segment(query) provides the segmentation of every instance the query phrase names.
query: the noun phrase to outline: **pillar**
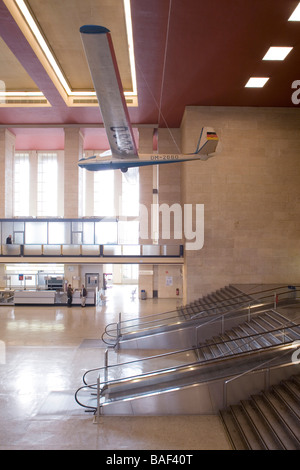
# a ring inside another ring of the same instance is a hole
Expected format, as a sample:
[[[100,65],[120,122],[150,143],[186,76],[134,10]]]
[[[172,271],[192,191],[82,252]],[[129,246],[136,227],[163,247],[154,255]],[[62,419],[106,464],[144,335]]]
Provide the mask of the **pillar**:
[[[13,169],[15,146],[15,136],[11,132],[6,129],[0,129],[0,218],[8,218],[13,217]]]
[[[65,145],[64,168],[64,218],[77,218],[79,214],[79,172],[78,161],[83,155],[83,137],[79,129],[75,128],[65,128]]]

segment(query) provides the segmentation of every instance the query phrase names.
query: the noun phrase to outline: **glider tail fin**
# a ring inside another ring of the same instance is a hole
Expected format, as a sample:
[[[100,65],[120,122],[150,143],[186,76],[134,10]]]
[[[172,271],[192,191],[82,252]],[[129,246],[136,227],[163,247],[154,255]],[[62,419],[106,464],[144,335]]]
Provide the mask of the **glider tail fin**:
[[[210,157],[214,155],[216,152],[219,141],[219,139],[214,129],[209,127],[205,127],[201,129],[201,130],[196,150],[194,154],[199,156],[201,159],[205,160]]]

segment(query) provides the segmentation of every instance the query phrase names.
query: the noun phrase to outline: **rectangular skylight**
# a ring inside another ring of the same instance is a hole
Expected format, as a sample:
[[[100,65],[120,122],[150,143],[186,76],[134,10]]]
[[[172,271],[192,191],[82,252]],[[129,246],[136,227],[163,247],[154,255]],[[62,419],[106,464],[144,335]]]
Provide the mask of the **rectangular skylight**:
[[[270,47],[266,54],[263,58],[263,60],[275,60],[280,61],[284,60],[293,48],[291,47]]]
[[[71,89],[61,70],[61,69],[39,29],[39,28],[26,3],[25,0],[14,0],[25,19],[32,33],[33,34],[60,82],[68,96],[96,96],[96,92],[78,92],[71,90]],[[123,92],[127,96],[134,96],[137,94],[136,71],[135,66],[134,45],[133,41],[132,24],[131,13],[130,0],[123,0],[126,24],[127,39],[129,51],[129,59],[133,90],[130,92]]]
[[[289,21],[300,21],[300,2],[292,14],[289,19]]]
[[[251,77],[245,86],[245,87],[252,88],[261,88],[266,84],[269,79],[269,77]]]

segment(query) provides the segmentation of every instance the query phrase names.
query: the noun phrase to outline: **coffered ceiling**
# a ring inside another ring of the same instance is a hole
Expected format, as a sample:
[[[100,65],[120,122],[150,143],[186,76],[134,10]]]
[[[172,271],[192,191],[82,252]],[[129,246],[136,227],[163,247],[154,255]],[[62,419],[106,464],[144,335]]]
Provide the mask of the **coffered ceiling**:
[[[295,0],[87,0],[0,0],[0,125],[9,127],[17,136],[17,147],[42,145],[38,135],[44,134],[43,145],[52,148],[62,146],[61,126],[77,125],[81,127],[86,138],[86,147],[100,146],[100,135],[105,136],[104,130],[99,129],[102,120],[80,39],[79,29],[82,24],[99,24],[108,28],[111,32],[131,121],[137,125],[155,125],[161,127],[179,127],[186,106],[234,106],[295,107],[291,99],[293,82],[300,79],[300,21],[288,21],[299,2]],[[284,61],[266,61],[262,59],[271,46],[287,46],[293,48]],[[267,77],[268,81],[263,88],[245,88],[249,77]],[[24,8],[29,10],[33,23],[43,39],[36,39],[33,27],[25,17]],[[40,44],[43,40],[51,53],[55,65],[48,59]],[[126,15],[128,6],[131,10],[130,21]]]

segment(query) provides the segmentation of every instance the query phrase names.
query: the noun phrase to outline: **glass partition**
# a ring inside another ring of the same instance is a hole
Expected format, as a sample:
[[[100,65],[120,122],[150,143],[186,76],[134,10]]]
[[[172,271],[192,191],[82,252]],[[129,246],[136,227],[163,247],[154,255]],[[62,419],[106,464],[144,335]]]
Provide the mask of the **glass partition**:
[[[1,238],[1,242],[2,244],[6,244],[6,238],[10,235],[14,236],[13,235],[13,222],[9,222],[11,221],[7,222],[2,222]]]
[[[182,257],[181,245],[168,246],[152,245],[139,245],[139,222],[134,218],[127,220],[120,220],[103,217],[105,218],[79,219],[61,219],[55,218],[49,219],[0,219],[0,251],[2,255],[7,254],[6,246],[7,246],[6,238],[11,234],[12,242],[10,246],[19,247],[14,251],[12,247],[10,253],[25,256],[31,254],[38,256],[54,256],[54,252],[63,255],[81,255],[87,256],[90,252],[92,256],[167,256]],[[77,247],[89,247],[83,250]]]
[[[26,222],[25,227],[25,244],[47,244],[48,242],[48,225],[47,221],[36,221],[32,222]]]
[[[65,222],[49,222],[48,225],[48,244],[54,245],[57,244],[62,244],[66,245],[71,244],[71,223],[69,222],[63,221]]]
[[[87,245],[91,245],[95,243],[94,236],[94,222],[83,222],[83,244]]]
[[[113,244],[117,244],[118,240],[118,223],[114,221],[115,222],[96,222],[95,225],[95,243],[98,244],[102,245]]]

